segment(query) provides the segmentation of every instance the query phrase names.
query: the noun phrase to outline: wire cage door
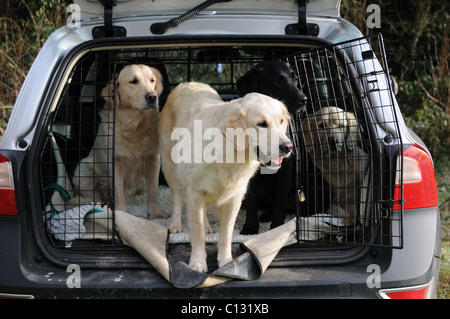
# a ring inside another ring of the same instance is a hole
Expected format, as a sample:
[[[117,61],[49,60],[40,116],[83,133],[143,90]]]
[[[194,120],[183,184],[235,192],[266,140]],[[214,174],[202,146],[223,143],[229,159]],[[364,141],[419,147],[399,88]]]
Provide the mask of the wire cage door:
[[[302,90],[310,100],[306,114],[297,115],[292,126],[296,138],[298,210],[297,239],[299,243],[331,243],[336,244],[402,247],[402,212],[401,201],[394,204],[393,197],[395,187],[401,193],[401,167],[396,167],[396,158],[402,158],[402,144],[382,39],[380,35],[358,39],[289,56],[287,60],[296,70]]]

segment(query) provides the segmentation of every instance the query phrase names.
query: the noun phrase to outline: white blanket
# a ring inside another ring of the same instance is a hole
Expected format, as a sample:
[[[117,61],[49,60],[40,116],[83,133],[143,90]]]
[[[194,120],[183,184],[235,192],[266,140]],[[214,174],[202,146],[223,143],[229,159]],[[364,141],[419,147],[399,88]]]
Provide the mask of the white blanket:
[[[169,234],[168,227],[169,219],[154,220],[150,221],[146,217],[146,208],[141,199],[137,197],[127,205],[130,212],[115,211],[113,216],[111,209],[97,205],[85,205],[56,214],[47,220],[48,229],[56,238],[70,242],[75,239],[112,239],[112,230],[115,229],[119,234],[124,244],[135,249],[139,253],[165,278],[176,287],[185,289],[189,288],[213,286],[233,279],[250,280],[258,279],[264,272],[278,253],[280,249],[295,242],[296,238],[297,220],[293,218],[275,229],[268,230],[270,223],[263,224],[259,235],[246,236],[238,234],[245,220],[245,212],[241,212],[234,232],[233,241],[240,243],[245,252],[226,265],[209,274],[200,273],[191,269],[181,260],[169,252],[168,246],[172,243],[188,243],[189,239],[186,216],[183,217],[184,232],[179,234]],[[298,226],[302,229],[300,240],[316,240],[331,230],[332,226],[322,222],[317,218],[299,218]],[[217,233],[207,235],[207,241],[211,243],[218,242],[218,219],[212,211],[208,216],[211,225]],[[161,206],[165,213],[170,213],[170,189],[161,189],[160,196]]]
[[[86,229],[83,222],[86,214],[95,212],[106,212],[111,210],[107,207],[92,203],[91,204],[73,208],[64,211],[51,217],[47,222],[48,229],[57,239],[65,241],[72,241],[78,239],[92,239],[93,234],[86,235]],[[147,209],[145,199],[145,195],[139,195],[135,196],[128,196],[127,212],[137,217],[147,219]],[[169,243],[173,244],[180,243],[190,243],[190,239],[187,215],[184,211],[182,219],[183,231],[177,234],[170,234]],[[256,235],[241,235],[240,232],[245,222],[245,211],[241,210],[237,218],[233,238],[233,243],[240,243],[254,237]],[[171,193],[169,187],[160,186],[159,193],[159,201],[161,209],[168,217],[171,213]],[[219,220],[218,216],[214,211],[208,212],[208,219],[215,233],[206,235],[206,243],[217,243],[219,238]],[[168,228],[170,221],[170,216],[166,219],[149,220],[153,223]],[[266,223],[262,223],[259,231],[264,232],[270,229],[270,222]],[[290,215],[287,220],[291,219]]]
[[[48,229],[57,239],[69,242],[78,239],[111,239],[110,234],[113,229],[101,229],[93,230],[93,233],[87,233],[84,221],[87,214],[95,214],[100,212],[111,213],[111,209],[105,206],[98,204],[91,203],[91,204],[73,208],[55,215],[46,221]],[[309,232],[302,234],[304,240],[315,240],[322,237],[329,228],[328,224],[336,226],[343,226],[339,219],[332,216],[322,214],[309,217],[304,225]],[[127,213],[140,218],[147,220],[147,209],[145,201],[145,195],[137,195],[128,197]],[[233,234],[233,243],[241,243],[246,241],[255,237],[257,235],[241,235],[240,232],[245,222],[245,210],[241,210],[238,215]],[[187,214],[183,212],[182,222],[183,228],[183,232],[176,234],[170,234],[169,239],[170,244],[190,243],[190,238]],[[219,219],[214,210],[208,211],[208,219],[211,225],[214,230],[214,234],[206,234],[206,242],[210,244],[217,243],[219,238]],[[168,187],[160,186],[159,193],[159,201],[161,209],[168,217],[171,212],[171,193]],[[149,220],[149,222],[168,228],[170,223],[170,217],[166,219]],[[260,233],[264,233],[270,230],[270,222],[260,224]],[[286,223],[292,219],[291,215],[286,217]]]

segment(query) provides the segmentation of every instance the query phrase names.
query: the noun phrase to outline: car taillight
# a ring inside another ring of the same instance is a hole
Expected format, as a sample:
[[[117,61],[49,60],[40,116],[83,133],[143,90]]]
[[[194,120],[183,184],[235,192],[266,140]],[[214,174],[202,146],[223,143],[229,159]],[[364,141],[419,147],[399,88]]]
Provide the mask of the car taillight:
[[[0,153],[0,215],[10,215],[14,216],[18,215],[14,184],[12,165],[11,161],[2,155]]]
[[[385,299],[427,299],[429,295],[430,284],[425,285],[417,287],[402,288],[396,289],[384,289],[379,291],[380,296]]]
[[[403,159],[403,210],[431,207],[437,206],[438,204],[437,189],[435,175],[431,157],[426,150],[419,145],[416,144],[409,147],[404,150]],[[393,210],[400,210],[399,201],[401,200],[399,190],[401,186],[400,181],[401,157],[399,156],[397,160],[397,173],[395,182],[394,201]]]

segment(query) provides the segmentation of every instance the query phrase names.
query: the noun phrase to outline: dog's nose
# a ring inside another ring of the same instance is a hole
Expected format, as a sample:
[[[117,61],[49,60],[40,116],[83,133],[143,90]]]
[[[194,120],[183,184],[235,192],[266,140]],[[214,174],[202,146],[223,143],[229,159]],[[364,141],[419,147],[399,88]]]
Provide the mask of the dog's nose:
[[[152,101],[156,100],[157,96],[156,92],[150,92],[146,94],[145,97],[148,101]]]
[[[307,96],[303,95],[299,97],[298,102],[300,105],[305,106],[306,106],[306,105],[308,101],[308,100]]]
[[[297,102],[299,106],[298,113],[300,113],[300,114],[306,111],[306,106],[308,99],[305,95],[302,94],[297,98]]]
[[[291,141],[285,141],[287,142],[282,142],[279,146],[280,151],[283,155],[287,154],[292,150],[293,146],[293,145]]]
[[[306,104],[308,100],[307,96],[303,95],[299,97],[298,101],[300,105],[306,105]]]
[[[336,137],[332,136],[328,137],[328,145],[330,150],[333,151],[338,151],[339,149],[339,141]]]
[[[145,95],[146,103],[146,109],[151,108],[157,108],[158,106],[158,98],[156,92],[150,92]]]

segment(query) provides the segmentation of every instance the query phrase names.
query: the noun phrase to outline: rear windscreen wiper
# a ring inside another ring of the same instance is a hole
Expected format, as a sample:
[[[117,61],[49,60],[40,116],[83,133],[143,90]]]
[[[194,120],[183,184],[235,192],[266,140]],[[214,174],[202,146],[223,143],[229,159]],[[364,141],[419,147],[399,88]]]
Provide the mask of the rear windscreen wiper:
[[[233,0],[207,0],[199,5],[178,17],[172,19],[166,22],[155,23],[151,25],[150,30],[153,34],[163,34],[169,29],[177,26],[181,23],[185,21],[212,5],[218,3],[229,2]]]

